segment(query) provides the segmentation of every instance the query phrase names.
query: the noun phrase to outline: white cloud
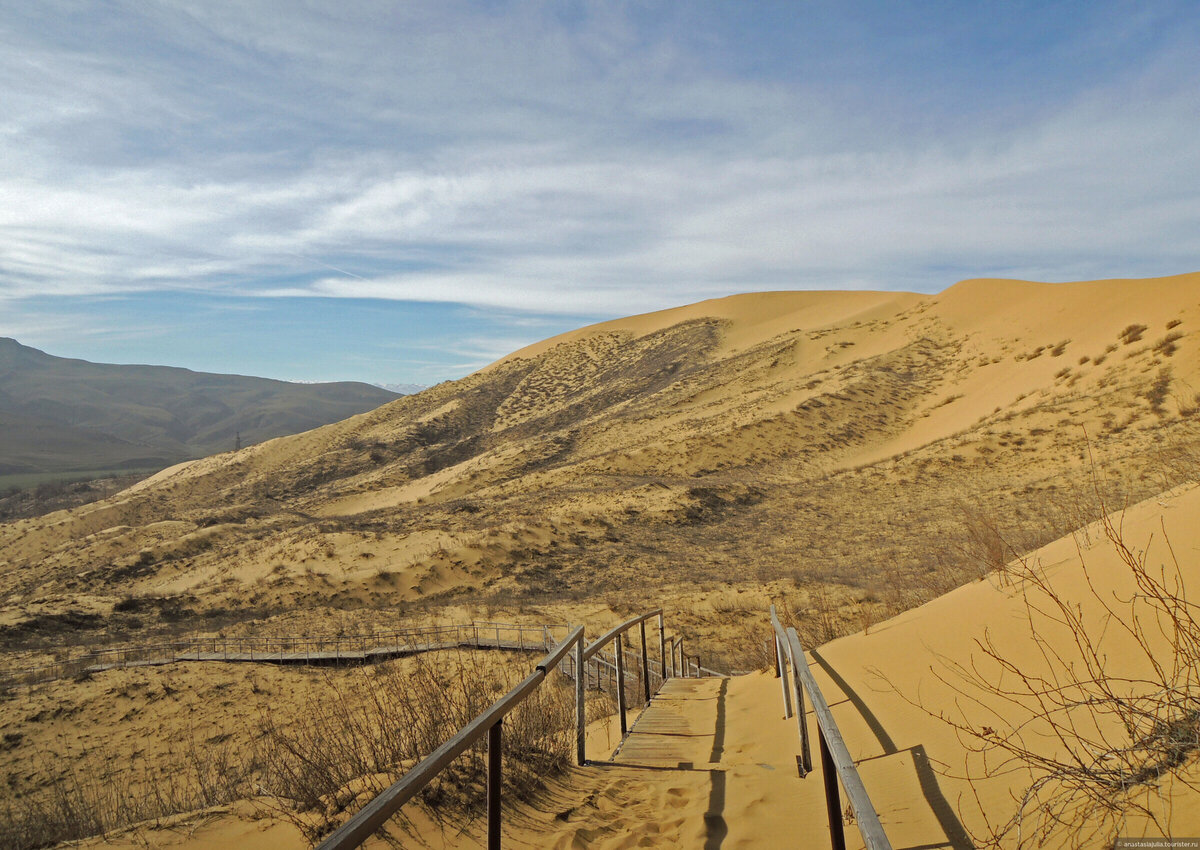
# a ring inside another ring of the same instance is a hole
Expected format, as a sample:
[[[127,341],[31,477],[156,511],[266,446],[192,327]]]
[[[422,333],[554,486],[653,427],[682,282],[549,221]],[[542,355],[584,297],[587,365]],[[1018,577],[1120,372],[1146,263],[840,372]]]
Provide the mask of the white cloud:
[[[0,158],[12,165],[0,173],[0,298],[172,289],[455,302],[489,308],[588,315],[623,314],[752,289],[856,286],[937,289],[970,274],[1070,277],[1164,274],[1200,268],[1200,147],[1195,145],[1200,83],[1186,28],[1139,70],[1075,91],[1054,109],[1037,108],[1000,132],[990,125],[978,133],[930,112],[944,132],[887,135],[890,125],[821,97],[820,81],[800,83],[708,69],[676,32],[646,36],[627,11],[597,6],[594,18],[568,26],[540,7],[520,5],[500,15],[451,4],[371,4],[334,15],[322,4],[163,4],[148,10],[132,4],[92,41],[55,32],[51,17],[31,14],[0,32]],[[145,43],[128,41],[135,24],[145,25]],[[918,110],[930,91],[898,106]]]

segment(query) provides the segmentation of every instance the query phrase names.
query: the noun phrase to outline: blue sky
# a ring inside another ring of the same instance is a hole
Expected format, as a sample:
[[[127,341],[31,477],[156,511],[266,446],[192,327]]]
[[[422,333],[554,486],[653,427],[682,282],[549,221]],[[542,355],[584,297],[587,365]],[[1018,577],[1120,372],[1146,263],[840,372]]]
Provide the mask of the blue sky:
[[[1152,276],[1200,270],[1200,10],[1196,3],[596,2],[72,2],[0,0],[0,333],[58,354],[112,362],[150,362],[291,379],[431,383],[465,374],[524,344],[590,322],[746,290],[851,288],[937,291],[965,277],[1000,276],[1050,280]]]

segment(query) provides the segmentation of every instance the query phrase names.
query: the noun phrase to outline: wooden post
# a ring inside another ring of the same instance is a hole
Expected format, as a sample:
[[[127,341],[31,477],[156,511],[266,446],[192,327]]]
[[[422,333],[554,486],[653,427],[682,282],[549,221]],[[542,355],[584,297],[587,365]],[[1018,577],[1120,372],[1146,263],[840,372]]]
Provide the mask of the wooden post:
[[[576,647],[575,657],[576,679],[575,683],[576,699],[576,726],[577,748],[577,763],[581,766],[586,764],[586,689],[586,667],[584,659],[585,641],[582,632]]]
[[[641,657],[644,703],[650,702],[650,685],[648,664],[647,643],[645,621],[640,622],[641,653]]]
[[[785,719],[792,717],[793,711],[786,667],[784,664],[784,659],[785,655],[778,636],[776,636],[776,656],[778,660],[785,713]]]
[[[687,678],[689,677],[687,666],[687,661],[684,649],[684,645],[682,637],[680,637],[677,644],[678,648],[681,673],[682,677]]]
[[[618,634],[615,639],[616,657],[616,670],[618,705],[621,731],[623,736],[627,734],[626,700],[623,656],[622,635]]]
[[[832,846],[833,850],[842,850],[846,849],[837,773],[829,750],[823,734],[819,734],[822,768]]]
[[[806,716],[804,690],[800,676],[796,674],[797,666],[791,647],[789,645],[787,654],[792,666],[796,701],[796,716],[798,721],[799,733],[801,744],[801,777],[812,771],[812,763],[810,745]]]
[[[658,617],[660,660],[661,682],[664,683],[670,673],[668,673],[665,642],[665,628],[664,615],[660,613]]]
[[[503,719],[499,718],[488,730],[487,806],[487,818],[488,850],[498,850],[501,846],[501,793],[502,727]]]

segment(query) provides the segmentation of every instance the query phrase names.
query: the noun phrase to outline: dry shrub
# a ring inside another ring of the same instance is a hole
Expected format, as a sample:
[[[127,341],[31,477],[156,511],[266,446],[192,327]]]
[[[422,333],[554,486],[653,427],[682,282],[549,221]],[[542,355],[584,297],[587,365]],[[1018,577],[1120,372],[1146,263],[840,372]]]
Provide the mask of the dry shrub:
[[[982,655],[967,665],[950,664],[943,678],[965,702],[987,704],[998,728],[970,723],[965,713],[930,711],[953,727],[968,750],[980,756],[979,774],[966,777],[974,782],[1018,770],[1031,779],[1016,799],[1016,810],[1006,819],[993,820],[985,810],[986,833],[973,836],[983,847],[1038,846],[1068,842],[1071,846],[1109,846],[1130,813],[1141,814],[1168,835],[1169,815],[1154,797],[1166,776],[1199,790],[1193,779],[1182,773],[1200,751],[1200,607],[1188,600],[1180,566],[1163,531],[1170,564],[1148,565],[1146,551],[1130,547],[1122,536],[1120,518],[1105,512],[1100,526],[1138,589],[1127,599],[1093,586],[1085,568],[1087,604],[1063,594],[1039,568],[1022,560],[1015,569],[1027,611],[1031,637],[1048,668],[1040,673],[1024,669],[988,636],[976,643]],[[1117,670],[1109,659],[1121,655],[1115,643],[1132,652],[1133,661]]]
[[[328,679],[325,692],[307,701],[305,723],[280,726],[267,713],[262,716],[265,770],[262,786],[280,811],[314,840],[332,829],[456,733],[528,674],[526,667],[499,666],[474,653],[462,652],[435,658],[419,657],[406,672],[388,664],[359,670],[349,681]],[[569,766],[574,739],[573,696],[557,681],[546,682],[503,720],[505,796],[526,800],[543,788],[543,780]],[[486,744],[481,742],[463,755],[425,789],[420,797],[436,815],[472,816],[483,809]]]
[[[10,798],[0,805],[0,850],[27,850],[109,833],[140,822],[155,821],[175,814],[224,804],[249,795],[252,785],[251,778],[258,768],[254,753],[238,753],[226,744],[211,745],[191,737],[178,744],[169,744],[165,756],[152,765],[143,761],[113,765],[113,757],[93,750],[77,760],[67,772],[55,772],[54,778],[35,792]]]
[[[137,824],[255,796],[299,826],[310,839],[320,837],[392,783],[529,674],[531,664],[524,655],[508,665],[489,652],[453,651],[324,675],[324,687],[306,700],[303,722],[283,724],[267,710],[258,718],[256,744],[238,750],[223,736],[203,740],[197,734],[167,745],[164,755],[127,762],[111,752],[91,751],[65,769],[60,763],[45,772],[55,778],[34,791],[0,801],[0,850],[23,850],[105,834]],[[506,797],[526,800],[541,789],[543,781],[569,765],[574,745],[574,692],[556,673],[504,719],[504,775]],[[422,799],[436,816],[469,817],[482,808],[485,744],[468,751],[424,791]],[[607,695],[588,701],[589,720],[612,711]]]
[[[1145,396],[1153,412],[1161,416],[1164,411],[1163,406],[1169,395],[1171,380],[1171,369],[1164,367],[1146,389]]]
[[[1117,335],[1124,345],[1129,345],[1142,339],[1144,332],[1148,329],[1146,325],[1142,324],[1130,324]]]

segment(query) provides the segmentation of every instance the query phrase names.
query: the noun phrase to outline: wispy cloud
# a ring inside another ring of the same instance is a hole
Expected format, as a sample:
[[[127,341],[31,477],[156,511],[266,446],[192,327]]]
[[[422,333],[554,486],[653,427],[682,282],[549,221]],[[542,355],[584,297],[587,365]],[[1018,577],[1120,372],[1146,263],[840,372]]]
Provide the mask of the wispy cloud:
[[[0,302],[15,311],[30,297],[192,291],[251,297],[367,298],[460,304],[519,313],[606,317],[754,289],[847,287],[939,289],[958,276],[997,274],[1055,279],[1163,274],[1200,268],[1200,57],[1200,15],[1191,3],[1081,4],[926,13],[870,3],[731,8],[725,4],[559,6],[554,4],[364,3],[349,7],[261,0],[235,3],[9,4],[0,15]]]

